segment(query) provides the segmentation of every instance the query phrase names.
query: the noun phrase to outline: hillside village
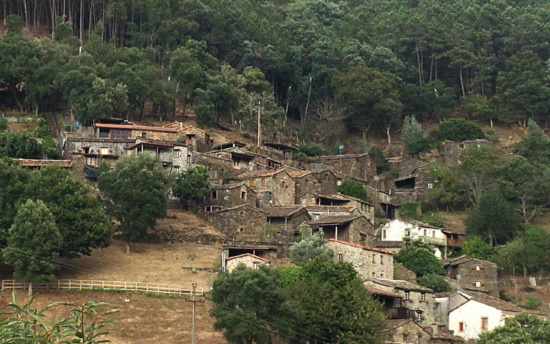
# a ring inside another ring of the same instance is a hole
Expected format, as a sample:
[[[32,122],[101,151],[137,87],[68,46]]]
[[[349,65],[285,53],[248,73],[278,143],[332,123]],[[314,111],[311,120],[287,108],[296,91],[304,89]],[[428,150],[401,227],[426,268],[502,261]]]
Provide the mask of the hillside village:
[[[535,0],[284,0],[62,0],[3,0],[0,11],[0,343],[110,342],[114,343],[295,344],[361,343],[366,344],[546,344],[550,335],[550,105],[550,13],[547,1]]]
[[[45,159],[19,159],[20,166],[38,168],[53,164],[67,168],[93,186],[97,177],[96,170],[103,161],[112,164],[125,155],[147,154],[161,162],[168,174],[174,175],[198,165],[207,167],[210,191],[200,203],[192,205],[222,236],[216,237],[201,236],[199,240],[221,241],[222,247],[218,254],[222,262],[220,271],[230,272],[241,263],[254,270],[263,265],[289,265],[289,248],[298,241],[304,224],[314,233],[321,231],[334,253],[333,260],[351,262],[363,281],[365,288],[381,302],[387,317],[388,343],[456,343],[477,338],[479,334],[503,324],[505,319],[520,312],[535,312],[499,298],[499,271],[494,263],[457,254],[464,244],[466,236],[464,232],[400,217],[400,203],[421,201],[436,182],[427,169],[437,163],[456,167],[459,154],[470,145],[492,145],[488,140],[457,142],[445,141],[443,152],[430,159],[390,159],[400,173],[392,180],[380,183],[375,161],[368,153],[319,156],[312,159],[300,159],[297,147],[291,144],[265,141],[259,146],[250,146],[238,141],[226,141],[223,136],[212,137],[207,130],[190,123],[174,122],[162,126],[140,125],[122,120],[101,121],[90,127],[76,127],[69,117],[55,117],[56,135],[63,152],[61,160]],[[452,287],[452,292],[439,293],[416,283],[416,274],[395,261],[393,255],[405,247],[410,239],[428,244],[445,268],[446,279]],[[351,180],[360,184],[368,196],[367,200],[339,193],[339,185]],[[181,208],[180,200],[175,199],[170,202],[173,208]]]

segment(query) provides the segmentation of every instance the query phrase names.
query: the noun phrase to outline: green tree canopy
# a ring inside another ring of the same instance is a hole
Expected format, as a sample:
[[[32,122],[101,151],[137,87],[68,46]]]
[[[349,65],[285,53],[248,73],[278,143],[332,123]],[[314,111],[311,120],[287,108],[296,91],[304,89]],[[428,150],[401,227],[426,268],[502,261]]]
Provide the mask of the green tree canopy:
[[[507,319],[505,325],[498,327],[491,331],[481,333],[478,343],[481,344],[491,344],[495,343],[504,344],[545,344],[550,336],[550,322],[533,314],[521,313],[510,319]]]
[[[106,200],[107,210],[118,223],[117,230],[122,232],[124,239],[128,242],[144,239],[148,230],[154,228],[158,219],[166,215],[167,190],[168,182],[167,176],[161,163],[145,153],[121,158],[112,169],[103,169],[98,175],[98,185]]]
[[[512,206],[508,201],[506,201],[498,191],[488,191],[481,196],[480,202],[470,212],[468,216],[464,221],[468,235],[477,235],[489,241],[490,245],[502,244],[514,237],[522,228],[521,223]]]
[[[52,260],[58,255],[58,251],[61,243],[61,236],[57,228],[54,217],[42,201],[27,200],[19,209],[16,216],[13,224],[10,229],[6,247],[3,251],[4,261],[14,267],[14,278],[30,282],[39,282],[53,279],[56,266]]]
[[[213,305],[211,316],[215,318],[214,328],[224,331],[224,337],[230,343],[241,344],[270,344],[273,337],[290,338],[294,328],[292,322],[294,315],[284,290],[280,288],[278,271],[264,265],[257,269],[250,269],[241,264],[233,272],[220,274],[213,283],[211,298]]]
[[[397,253],[394,257],[395,260],[414,272],[420,277],[430,274],[444,275],[445,273],[442,263],[438,260],[430,249],[412,244],[407,246]]]
[[[333,256],[333,252],[325,240],[322,232],[323,231],[311,234],[311,228],[308,230],[301,230],[302,238],[298,243],[293,244],[290,248],[290,254],[289,256],[291,261],[296,264],[302,264],[311,260],[321,257],[320,259],[329,259]]]
[[[434,290],[434,292],[447,292],[451,291],[451,287],[443,277],[438,274],[433,273],[427,274],[422,276],[418,278],[417,283],[423,286]]]
[[[484,240],[479,236],[473,235],[468,237],[463,247],[463,251],[468,257],[480,259],[484,260],[488,260],[492,258],[496,252],[496,249],[490,245]]]
[[[43,152],[40,144],[33,136],[30,132],[26,131],[13,132],[9,131],[0,132],[0,157],[19,158],[33,159],[42,158]]]
[[[201,165],[197,165],[189,169],[180,173],[176,178],[173,190],[174,195],[184,201],[199,201],[207,195],[210,189],[210,184],[208,178],[207,168]]]
[[[384,326],[385,317],[378,302],[374,300],[363,285],[356,272],[350,263],[316,259],[302,265],[295,279],[287,288],[290,294],[292,304],[297,310],[296,325],[301,331],[296,331],[296,340],[301,341],[312,341],[316,339],[325,342],[358,343],[373,344],[382,342],[381,331]]]
[[[445,121],[439,125],[437,133],[437,138],[442,141],[448,140],[455,141],[459,141],[481,139],[485,137],[485,136],[479,125],[473,122],[460,118],[448,119],[450,120]]]

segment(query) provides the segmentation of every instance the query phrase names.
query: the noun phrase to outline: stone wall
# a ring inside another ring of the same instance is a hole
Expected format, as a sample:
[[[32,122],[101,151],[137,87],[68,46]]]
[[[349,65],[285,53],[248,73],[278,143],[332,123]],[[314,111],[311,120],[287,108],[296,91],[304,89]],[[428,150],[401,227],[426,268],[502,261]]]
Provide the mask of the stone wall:
[[[473,288],[482,288],[488,291],[491,296],[499,297],[498,284],[498,277],[497,266],[491,263],[473,259],[458,265],[457,279],[460,283],[462,287],[466,285]]]
[[[394,269],[393,264],[393,255],[379,251],[370,250],[360,246],[347,243],[330,240],[327,242],[334,252],[333,258],[336,260],[342,260],[351,263],[357,271],[361,278],[367,278],[369,277],[393,279],[393,273]]]
[[[264,238],[258,230],[266,221],[266,213],[260,209],[250,206],[240,206],[235,208],[207,213],[208,215],[208,219],[214,226],[228,237],[234,240],[256,242],[263,241]]]

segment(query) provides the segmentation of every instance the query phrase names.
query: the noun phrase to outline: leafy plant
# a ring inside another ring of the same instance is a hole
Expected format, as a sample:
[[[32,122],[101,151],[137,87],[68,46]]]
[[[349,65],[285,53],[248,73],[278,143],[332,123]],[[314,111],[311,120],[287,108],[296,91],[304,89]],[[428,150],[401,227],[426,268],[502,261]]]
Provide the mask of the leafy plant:
[[[353,197],[369,202],[370,200],[368,196],[366,191],[361,183],[350,179],[345,179],[338,187],[338,192]]]

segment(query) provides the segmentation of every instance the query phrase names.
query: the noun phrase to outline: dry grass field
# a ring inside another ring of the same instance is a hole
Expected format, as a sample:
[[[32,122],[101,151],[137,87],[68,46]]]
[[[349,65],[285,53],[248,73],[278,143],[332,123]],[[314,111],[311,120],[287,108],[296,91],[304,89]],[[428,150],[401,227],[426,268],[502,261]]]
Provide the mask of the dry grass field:
[[[192,324],[192,304],[180,298],[154,297],[136,293],[82,292],[52,292],[44,293],[40,292],[35,296],[34,307],[41,308],[54,301],[70,302],[79,305],[88,300],[96,300],[110,303],[109,307],[100,310],[117,309],[121,311],[105,318],[116,320],[115,324],[109,325],[109,330],[114,331],[105,338],[116,344],[163,344],[190,343]],[[197,303],[196,312],[196,318],[197,344],[219,344],[226,343],[221,333],[213,330],[213,319],[208,316],[209,308],[209,303]],[[11,292],[0,292],[0,311],[7,310],[6,304],[11,300]],[[50,312],[50,316],[60,315],[64,317],[68,315],[69,308],[56,308],[54,312]],[[19,304],[27,300],[25,291],[18,294]]]

